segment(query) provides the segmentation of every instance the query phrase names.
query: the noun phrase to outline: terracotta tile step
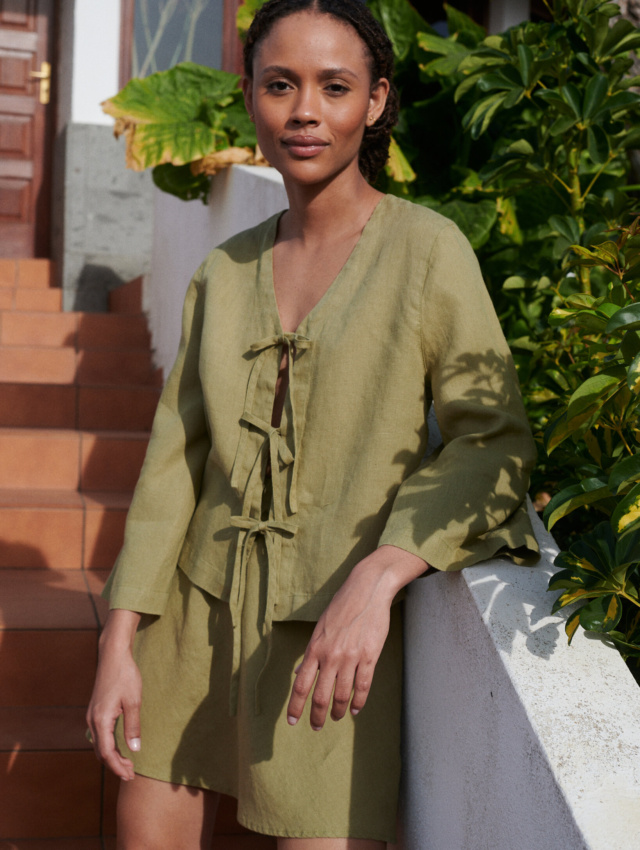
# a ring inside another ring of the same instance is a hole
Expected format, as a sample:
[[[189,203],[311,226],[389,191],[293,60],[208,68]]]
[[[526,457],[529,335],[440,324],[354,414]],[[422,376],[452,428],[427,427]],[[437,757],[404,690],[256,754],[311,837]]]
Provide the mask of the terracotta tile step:
[[[162,386],[162,371],[154,368],[149,350],[144,348],[134,349],[94,349],[77,352],[71,347],[6,346],[2,348],[0,359],[0,382],[18,383],[69,384],[89,385],[102,384],[113,386],[127,386],[138,384]]]
[[[86,708],[82,706],[23,706],[0,708],[0,752],[50,751],[63,750],[87,751],[92,749],[85,735],[86,726],[85,719]]]
[[[14,287],[3,286],[0,280],[0,309],[4,310],[27,311],[36,311],[54,313],[60,312],[62,308],[62,290],[54,288],[46,289],[42,288]]]
[[[60,838],[66,840],[100,834],[102,768],[92,752],[17,752],[13,753],[0,753],[0,821],[3,835],[14,841],[23,838]],[[74,846],[70,842],[65,845],[65,850]]]
[[[90,697],[97,655],[97,627],[90,629],[44,629],[0,630],[0,677],[2,684],[0,691],[0,707],[31,706],[87,706]]]
[[[127,492],[134,489],[145,454],[149,435],[145,432],[93,432],[59,429],[0,428],[0,489],[60,489]]]
[[[3,309],[0,302],[0,346],[70,347],[79,350],[85,349],[118,348],[148,348],[150,344],[150,337],[144,315],[78,313],[74,312],[53,313],[49,312],[19,312]]]
[[[0,259],[0,287],[23,287],[45,289],[52,287],[53,262],[46,259]]]
[[[104,848],[108,848],[108,850],[115,850],[115,838],[102,839],[98,837],[90,838],[66,838],[49,839],[0,839],[0,850],[103,850],[103,840],[107,842],[112,841],[112,844],[105,843]]]
[[[90,577],[80,570],[26,569],[0,569],[0,630],[50,629],[83,630],[97,628],[99,624],[98,611],[103,618],[106,614],[107,602],[98,596],[105,580],[107,571],[101,571],[98,577]],[[0,720],[0,750],[2,739],[2,724]]]
[[[128,314],[142,313],[143,277],[139,276],[123,285],[111,290],[109,294],[109,309],[111,313]]]
[[[144,385],[129,387],[99,386],[81,386],[57,384],[0,383],[0,427],[55,428],[78,428],[88,430],[150,431],[161,388]]]
[[[125,521],[131,497],[130,493],[114,493],[104,492],[82,493],[70,490],[47,491],[43,490],[0,490],[0,568],[45,568],[69,570],[84,568],[110,570],[122,545]]]

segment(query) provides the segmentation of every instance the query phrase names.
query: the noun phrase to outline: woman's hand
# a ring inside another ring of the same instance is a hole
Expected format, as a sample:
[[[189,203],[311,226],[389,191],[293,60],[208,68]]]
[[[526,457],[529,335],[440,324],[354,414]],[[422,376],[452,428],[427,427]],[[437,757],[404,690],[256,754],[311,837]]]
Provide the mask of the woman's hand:
[[[115,775],[126,781],[134,779],[134,767],[132,762],[120,754],[115,745],[114,731],[115,723],[120,714],[124,714],[124,735],[130,749],[137,752],[140,748],[140,725],[139,714],[142,686],[140,673],[133,659],[132,650],[133,639],[140,619],[140,614],[124,610],[112,610],[109,615],[100,639],[99,658],[95,684],[86,717],[97,758],[109,767]]]
[[[320,618],[318,622],[297,673],[287,711],[288,722],[293,725],[298,722],[313,687],[310,721],[313,730],[321,730],[330,706],[332,719],[338,720],[344,717],[351,699],[351,715],[357,715],[365,704],[370,690],[374,670],[389,630],[391,604],[398,590],[429,568],[426,562],[417,556],[393,546],[384,545],[356,565],[348,578]]]

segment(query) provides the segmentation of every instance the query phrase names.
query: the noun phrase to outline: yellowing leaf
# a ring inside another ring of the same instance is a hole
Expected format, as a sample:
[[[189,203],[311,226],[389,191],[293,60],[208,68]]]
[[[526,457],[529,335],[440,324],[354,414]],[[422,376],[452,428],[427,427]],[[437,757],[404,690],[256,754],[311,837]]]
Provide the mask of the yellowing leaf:
[[[565,632],[567,635],[569,644],[570,644],[577,629],[579,625],[580,610],[572,614],[567,621],[565,625]]]
[[[392,136],[390,144],[388,161],[385,167],[386,172],[395,182],[402,183],[412,182],[416,179],[416,175],[400,147]]]
[[[206,156],[191,163],[191,170],[194,175],[203,174],[211,176],[216,174],[221,170],[233,164],[243,164],[252,163],[254,157],[254,153],[250,148],[231,147],[226,149],[207,154]]]
[[[618,531],[623,532],[628,526],[637,521],[640,520],[640,497],[629,507],[626,514],[622,517],[620,519],[618,523]]]

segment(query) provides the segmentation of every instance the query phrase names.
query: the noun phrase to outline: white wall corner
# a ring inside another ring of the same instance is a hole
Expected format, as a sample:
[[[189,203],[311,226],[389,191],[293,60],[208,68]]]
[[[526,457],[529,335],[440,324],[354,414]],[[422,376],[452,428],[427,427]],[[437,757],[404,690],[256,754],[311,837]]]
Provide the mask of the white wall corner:
[[[75,0],[73,18],[72,77],[70,119],[75,123],[111,125],[114,120],[103,113],[99,103],[116,94],[119,88],[119,66],[121,27],[121,0]]]
[[[438,574],[413,582],[406,605],[406,690],[404,806],[404,850],[532,850],[541,846],[571,850],[627,850],[640,845],[640,690],[618,653],[579,630],[569,648],[564,631],[565,614],[549,615],[555,595],[546,591],[557,546],[530,508],[543,554],[537,567],[524,568],[499,558],[454,574]]]

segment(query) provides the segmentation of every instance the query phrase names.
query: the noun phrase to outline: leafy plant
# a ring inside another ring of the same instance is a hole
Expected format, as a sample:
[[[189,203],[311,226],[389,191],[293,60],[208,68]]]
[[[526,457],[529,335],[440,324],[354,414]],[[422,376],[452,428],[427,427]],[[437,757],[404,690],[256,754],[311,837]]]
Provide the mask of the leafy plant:
[[[227,165],[237,162],[263,162],[258,151],[254,128],[246,112],[236,75],[184,61],[168,71],[159,72],[143,79],[133,79],[115,96],[102,103],[103,111],[116,118],[115,135],[126,135],[126,165],[137,172],[153,166],[153,180],[160,188],[186,200],[200,198],[206,202],[209,194],[211,176]]]
[[[545,430],[545,446],[549,454],[566,445],[573,475],[563,482],[544,512],[549,528],[574,511],[588,507],[595,515],[608,517],[558,556],[555,564],[563,568],[549,582],[549,590],[563,590],[555,604],[554,611],[576,602],[577,606],[565,625],[570,641],[579,623],[588,630],[606,633],[627,659],[640,659],[640,300],[640,217],[629,226],[616,228],[606,239],[588,248],[574,244],[567,268],[583,269],[605,292],[598,297],[587,293],[570,294],[552,314],[551,323],[565,327],[572,335],[573,363],[564,371],[567,387],[562,405]]]

